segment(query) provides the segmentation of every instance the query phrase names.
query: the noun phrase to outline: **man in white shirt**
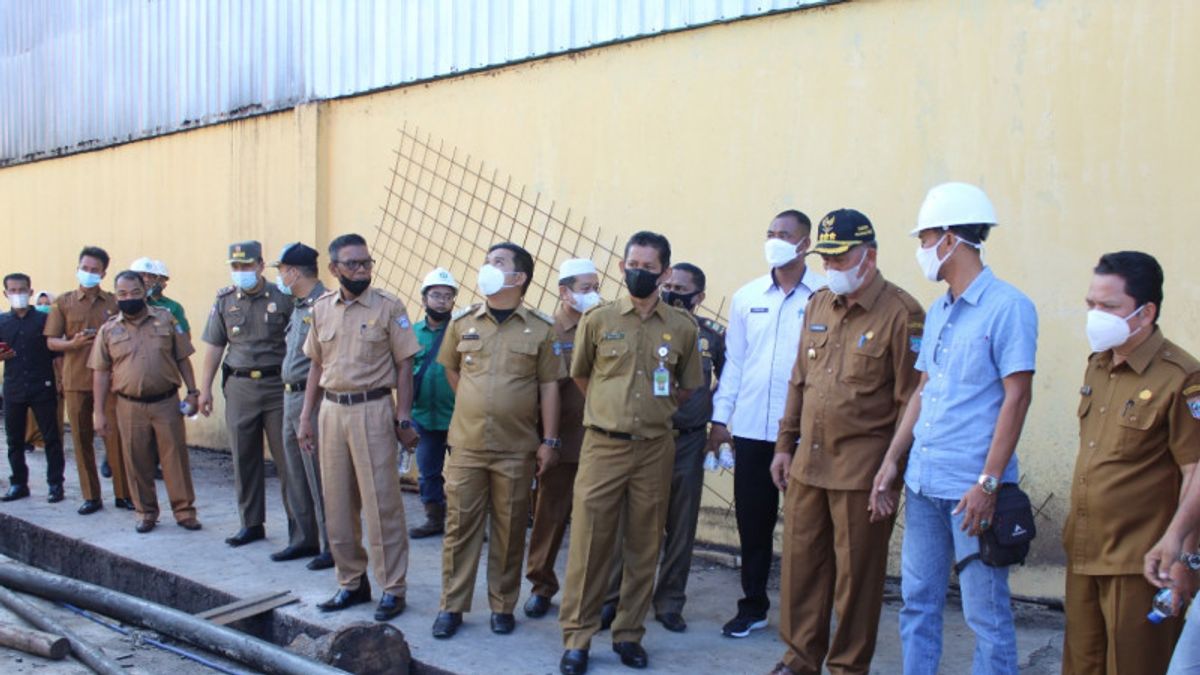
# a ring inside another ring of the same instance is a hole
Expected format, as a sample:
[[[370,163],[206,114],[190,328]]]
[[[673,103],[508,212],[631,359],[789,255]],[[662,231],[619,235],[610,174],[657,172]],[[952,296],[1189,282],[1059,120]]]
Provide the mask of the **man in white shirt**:
[[[766,233],[765,254],[771,272],[741,287],[733,297],[726,340],[726,364],[716,393],[708,448],[715,451],[722,443],[731,443],[735,449],[734,495],[742,558],[741,577],[744,597],[738,602],[738,614],[723,627],[724,636],[740,638],[767,626],[768,601],[766,590],[773,553],[773,538],[779,504],[779,493],[769,474],[776,439],[787,396],[788,383],[798,348],[806,305],[811,294],[825,285],[825,278],[806,266],[804,257],[810,246],[811,221],[798,210],[787,210],[775,216]]]

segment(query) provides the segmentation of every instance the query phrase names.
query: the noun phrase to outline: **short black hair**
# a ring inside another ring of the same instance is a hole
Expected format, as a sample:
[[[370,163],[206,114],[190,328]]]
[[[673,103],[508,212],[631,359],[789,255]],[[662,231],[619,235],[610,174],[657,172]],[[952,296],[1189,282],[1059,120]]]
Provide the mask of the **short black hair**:
[[[105,270],[107,270],[110,262],[110,258],[107,252],[102,248],[94,246],[85,246],[81,251],[78,260],[80,263],[84,257],[92,257],[101,261]]]
[[[31,278],[27,274],[18,272],[16,273],[11,273],[4,276],[3,281],[4,289],[7,290],[7,285],[10,280],[19,282],[23,281],[32,288]]]
[[[691,263],[685,262],[674,264],[673,269],[685,272],[690,274],[696,287],[697,292],[703,292],[706,287],[706,277],[703,271],[697,266]]]
[[[774,219],[785,218],[791,218],[797,221],[804,236],[809,236],[811,233],[811,221],[807,215],[796,209],[787,209],[777,214]]]
[[[956,225],[949,227],[949,231],[953,233],[960,238],[970,243],[977,245],[982,244],[987,238],[990,232],[991,225],[985,224],[966,224],[964,225]]]
[[[638,246],[655,248],[658,253],[660,263],[664,271],[670,267],[671,249],[668,239],[664,236],[660,234],[648,231],[640,231],[632,235],[625,246],[624,254],[627,259],[631,246]]]
[[[527,278],[522,288],[523,295],[527,291],[533,280],[534,261],[530,253],[522,247],[512,242],[502,242],[492,245],[487,251],[489,254],[499,249],[507,250],[513,253],[515,271],[525,273]]]
[[[127,279],[136,280],[137,284],[144,289],[146,285],[140,273],[130,270],[123,270],[116,275],[114,279],[114,288],[115,288],[116,283],[123,279]]]
[[[361,236],[354,233],[341,235],[330,242],[328,250],[332,262],[338,262],[338,254],[341,249],[350,246],[367,246],[366,240]]]
[[[1125,281],[1125,293],[1133,298],[1139,308],[1148,303],[1155,303],[1157,310],[1154,321],[1155,325],[1162,312],[1164,274],[1159,262],[1151,255],[1138,251],[1121,251],[1102,255],[1093,271],[1099,275],[1117,275]]]
[[[319,271],[317,265],[293,265],[293,267],[301,272],[301,274],[307,278],[314,278],[319,275]]]

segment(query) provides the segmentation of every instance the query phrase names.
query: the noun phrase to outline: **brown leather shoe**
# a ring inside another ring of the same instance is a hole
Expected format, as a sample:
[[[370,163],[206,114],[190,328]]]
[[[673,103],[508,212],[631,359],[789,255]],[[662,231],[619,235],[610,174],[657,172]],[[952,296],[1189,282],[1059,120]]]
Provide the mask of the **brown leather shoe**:
[[[782,662],[778,662],[770,672],[769,675],[798,675],[792,669]]]
[[[177,522],[177,525],[187,530],[192,531],[200,530],[202,527],[201,523],[196,518],[192,517]]]
[[[156,528],[156,521],[152,519],[143,519],[135,527],[136,532],[140,534],[145,534]]]

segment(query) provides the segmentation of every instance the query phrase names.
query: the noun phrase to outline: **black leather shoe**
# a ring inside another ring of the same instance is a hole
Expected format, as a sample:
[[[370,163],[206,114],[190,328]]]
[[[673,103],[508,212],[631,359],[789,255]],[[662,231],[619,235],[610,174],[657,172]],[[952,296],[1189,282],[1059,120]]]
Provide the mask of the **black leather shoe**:
[[[10,485],[10,487],[0,499],[0,501],[7,502],[13,501],[31,496],[27,485]],[[58,487],[61,491],[61,486]]]
[[[306,568],[314,571],[328,569],[334,566],[334,561],[330,552],[322,552],[306,564]]]
[[[671,612],[662,614],[656,614],[655,618],[663,627],[672,632],[680,633],[686,631],[687,625],[681,614],[676,612]]]
[[[524,605],[523,610],[526,616],[532,618],[540,618],[545,616],[548,612],[551,606],[551,601],[549,597],[533,594]]]
[[[125,498],[119,498],[114,500],[114,506],[119,509],[132,510],[137,510],[131,499]]]
[[[57,503],[63,501],[65,497],[63,485],[58,484],[49,486],[47,501],[50,503]]]
[[[105,478],[112,478],[112,471],[109,463],[106,458],[105,460],[103,460],[101,465],[100,470],[101,475]]]
[[[589,654],[588,650],[584,650],[574,649],[565,651],[560,662],[560,673],[563,675],[582,675],[587,672]]]
[[[639,643],[633,642],[617,642],[613,644],[613,651],[618,654],[623,665],[633,668],[640,669],[645,669],[648,665],[648,656],[645,650]]]
[[[341,611],[355,605],[369,602],[372,598],[368,579],[364,575],[360,580],[358,588],[351,590],[341,589],[329,600],[318,604],[317,608],[323,612]]]
[[[233,536],[225,539],[225,543],[232,547],[238,547],[265,538],[265,531],[263,525],[258,525],[241,529]]]
[[[451,638],[462,624],[462,616],[461,612],[439,612],[432,627],[432,634],[434,638],[443,639]]]
[[[78,510],[77,513],[81,515],[90,515],[102,509],[104,504],[99,500],[85,500]]]
[[[375,621],[388,621],[402,613],[406,607],[406,602],[404,597],[385,592],[382,595],[374,615]]]
[[[600,630],[608,630],[616,617],[617,609],[616,603],[612,603],[606,602],[602,607],[600,618]]]
[[[492,613],[490,621],[490,626],[493,633],[498,634],[509,634],[513,632],[515,628],[515,619],[513,614],[509,613]]]
[[[156,521],[152,519],[145,519],[140,521],[135,527],[135,531],[140,534],[145,534],[156,528]]]
[[[278,562],[287,561],[316,556],[319,552],[315,547],[299,547],[290,545],[281,550],[273,553],[269,556],[272,561]]]

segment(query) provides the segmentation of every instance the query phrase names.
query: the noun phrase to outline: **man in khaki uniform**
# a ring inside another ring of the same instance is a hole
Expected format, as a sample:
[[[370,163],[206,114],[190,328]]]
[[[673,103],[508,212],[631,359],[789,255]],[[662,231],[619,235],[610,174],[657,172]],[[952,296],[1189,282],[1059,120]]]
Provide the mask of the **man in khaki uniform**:
[[[559,272],[560,305],[554,316],[554,353],[562,358],[564,366],[559,388],[560,402],[559,432],[562,442],[558,462],[541,476],[538,482],[525,576],[533,585],[531,595],[524,607],[525,614],[533,619],[544,616],[549,610],[551,598],[559,591],[559,581],[554,568],[570,516],[574,485],[583,437],[584,395],[567,375],[573,353],[576,329],[583,312],[599,303],[599,277],[593,262],[587,259],[573,259],[563,262]]]
[[[613,549],[622,545],[624,564],[620,598],[612,630],[613,648],[625,665],[644,669],[649,658],[639,643],[644,633],[643,621],[650,605],[655,568],[666,519],[675,448],[671,420],[680,403],[703,384],[696,323],[690,315],[659,300],[659,286],[670,277],[670,244],[664,236],[649,232],[637,232],[627,243],[621,265],[629,295],[585,313],[579,326],[571,374],[585,394],[585,434],[575,489],[566,589],[560,614],[565,648],[559,670],[566,675],[586,672],[591,638],[600,628],[600,610],[608,586]],[[617,528],[623,511],[630,525],[618,543]]]
[[[318,605],[322,611],[339,611],[372,599],[366,575],[368,556],[361,543],[364,518],[376,581],[384,589],[374,619],[385,622],[405,610],[408,544],[402,495],[397,471],[397,441],[410,448],[419,440],[412,424],[412,358],[420,349],[402,300],[370,286],[373,261],[364,239],[355,233],[334,238],[329,247],[331,273],[340,280],[340,289],[323,295],[312,307],[312,323],[304,349],[311,362],[297,434],[303,451],[314,452],[312,415],[323,397],[318,413],[320,466],[327,532],[340,589],[331,599]]]
[[[137,532],[146,533],[154,529],[159,513],[155,483],[155,469],[161,464],[167,492],[177,524],[187,530],[199,530],[202,524],[197,520],[183,418],[177,388],[186,384],[188,404],[196,407],[198,395],[189,358],[194,349],[186,332],[168,310],[146,306],[144,283],[136,271],[126,271],[116,275],[115,286],[120,313],[109,319],[100,329],[87,365],[93,369],[96,430],[102,434],[113,421],[118,425],[125,443],[124,468],[129,480],[138,517]],[[109,420],[104,412],[110,389],[116,396],[116,420]]]
[[[1067,560],[1063,673],[1165,673],[1183,622],[1172,618],[1157,626],[1145,619],[1157,589],[1141,577],[1143,556],[1166,530],[1200,453],[1200,362],[1164,336],[1157,325],[1163,298],[1163,271],[1155,259],[1145,253],[1128,251],[1103,255],[1096,267],[1087,295],[1088,314],[1086,330],[1092,351],[1084,375],[1079,408],[1080,440],[1064,537]],[[1194,540],[1184,550],[1195,550]]]
[[[471,307],[450,323],[438,357],[457,396],[447,440],[452,450],[446,468],[447,519],[444,540],[441,609],[431,631],[436,639],[453,637],[462,621],[462,613],[470,610],[483,539],[483,524],[490,510],[488,585],[492,632],[508,635],[516,628],[513,614],[519,595],[530,487],[536,461],[539,478],[556,462],[560,408],[558,381],[565,375],[561,359],[555,355],[553,320],[522,305],[523,297],[533,278],[534,262],[527,250],[508,242],[492,245],[479,275],[479,289],[487,302]],[[538,442],[539,403],[543,438]]]
[[[824,663],[834,673],[868,673],[873,655],[881,610],[893,516],[872,518],[868,510],[872,484],[903,411],[920,378],[914,366],[924,325],[924,310],[907,292],[883,278],[877,267],[876,235],[869,220],[857,210],[843,209],[830,213],[820,222],[813,252],[822,257],[828,286],[816,292],[809,301],[771,469],[772,478],[785,497],[780,636],[789,649],[773,672],[779,675],[820,675]],[[830,642],[831,613],[836,607],[838,627]]]
[[[50,350],[64,353],[63,380],[67,411],[71,423],[80,487],[84,501],[78,512],[83,516],[102,509],[99,477],[96,466],[94,445],[92,373],[86,364],[99,327],[119,311],[114,295],[98,288],[109,263],[109,256],[102,248],[88,246],[81,250],[77,272],[78,289],[62,293],[53,303],[44,330]],[[133,510],[134,505],[130,500],[120,437],[115,427],[111,427],[104,436],[107,459],[111,467],[115,507]],[[111,400],[105,414],[111,417],[115,412]]]
[[[263,441],[265,435],[275,465],[281,469],[279,475],[290,534],[300,529],[290,499],[283,441],[283,385],[280,368],[286,353],[285,330],[294,305],[291,298],[263,279],[262,245],[255,240],[231,244],[228,259],[234,284],[219,291],[201,338],[207,345],[200,382],[199,412],[207,417],[212,412],[212,384],[219,366],[226,401],[225,416],[234,462],[234,477],[242,529],[224,541],[230,546],[237,547],[265,538],[265,467]]]

